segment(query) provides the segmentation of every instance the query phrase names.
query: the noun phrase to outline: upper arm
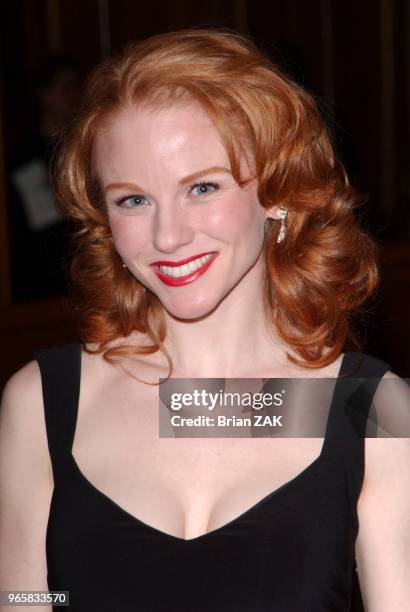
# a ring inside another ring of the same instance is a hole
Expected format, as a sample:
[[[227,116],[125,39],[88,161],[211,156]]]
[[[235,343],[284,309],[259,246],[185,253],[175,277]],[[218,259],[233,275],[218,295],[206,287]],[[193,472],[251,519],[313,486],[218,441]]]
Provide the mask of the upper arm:
[[[53,487],[53,480],[46,433],[40,371],[37,361],[31,361],[11,377],[5,385],[2,396],[0,418],[0,590],[48,590],[45,539],[50,504]],[[50,606],[40,608],[40,610],[51,610]]]
[[[361,589],[366,612],[395,612],[399,610],[410,610],[410,438],[365,438],[365,478],[358,504],[359,532],[356,544],[356,559]],[[394,395],[401,394],[400,401],[402,406],[407,405],[410,414],[410,391],[406,384],[394,386]],[[386,390],[390,386],[385,384],[384,395],[384,402],[388,401]],[[389,372],[385,377],[399,379]],[[390,410],[395,411],[395,404],[391,403]]]

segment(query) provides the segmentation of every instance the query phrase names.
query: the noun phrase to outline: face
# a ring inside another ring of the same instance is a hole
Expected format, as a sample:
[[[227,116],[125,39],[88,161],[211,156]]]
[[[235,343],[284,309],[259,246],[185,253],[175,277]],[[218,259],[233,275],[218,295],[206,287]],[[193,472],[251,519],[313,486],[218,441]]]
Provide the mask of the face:
[[[216,129],[208,116],[198,104],[193,104],[155,111],[128,106],[108,121],[97,137],[94,150],[95,167],[104,191],[109,222],[115,247],[130,273],[157,296],[170,315],[183,319],[193,319],[204,316],[215,308],[225,299],[238,299],[252,287],[252,280],[261,273],[264,224],[268,214],[258,201],[256,180],[241,189],[230,172],[229,159]],[[245,177],[250,175],[244,157],[241,161]]]

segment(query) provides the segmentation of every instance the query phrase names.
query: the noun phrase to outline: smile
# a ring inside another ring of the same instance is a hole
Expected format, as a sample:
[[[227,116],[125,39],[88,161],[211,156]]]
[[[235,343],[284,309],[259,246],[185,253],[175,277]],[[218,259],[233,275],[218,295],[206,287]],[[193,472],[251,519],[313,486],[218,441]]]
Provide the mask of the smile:
[[[170,265],[159,265],[153,266],[153,268],[158,277],[166,284],[172,286],[177,286],[189,283],[195,280],[205,272],[210,266],[218,254],[219,253],[209,253],[192,260],[180,266]]]
[[[194,260],[187,264],[177,267],[159,266],[159,268],[163,274],[166,274],[167,276],[180,277],[191,273],[201,268],[212,256],[212,253]]]

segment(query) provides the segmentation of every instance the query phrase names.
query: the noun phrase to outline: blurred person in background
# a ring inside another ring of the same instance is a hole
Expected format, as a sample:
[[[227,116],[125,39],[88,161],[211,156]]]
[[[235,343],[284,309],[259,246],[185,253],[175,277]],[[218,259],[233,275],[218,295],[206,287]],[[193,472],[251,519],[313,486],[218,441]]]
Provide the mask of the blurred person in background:
[[[57,207],[53,190],[49,180],[49,166],[54,145],[63,126],[72,116],[79,104],[81,89],[80,71],[74,59],[64,55],[55,55],[45,59],[34,75],[33,83],[35,106],[32,111],[32,127],[7,159],[6,202],[10,241],[10,263],[13,301],[17,301],[43,298],[64,292],[66,283],[67,235],[70,226]]]

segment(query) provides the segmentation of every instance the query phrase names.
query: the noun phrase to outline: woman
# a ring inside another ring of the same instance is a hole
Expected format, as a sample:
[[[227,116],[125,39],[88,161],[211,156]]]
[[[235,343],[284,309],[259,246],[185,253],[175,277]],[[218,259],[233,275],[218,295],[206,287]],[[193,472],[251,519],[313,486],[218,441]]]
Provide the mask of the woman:
[[[174,440],[158,437],[158,383],[160,378],[331,378],[353,375],[375,379],[397,378],[385,363],[365,355],[342,352],[354,313],[374,291],[378,281],[374,244],[354,220],[356,197],[334,152],[312,97],[285,76],[245,38],[228,31],[194,29],[160,35],[130,46],[120,57],[100,65],[89,81],[83,108],[63,138],[55,169],[57,191],[64,212],[78,223],[72,272],[82,342],[43,350],[8,382],[3,396],[2,437],[2,538],[9,551],[1,566],[3,588],[68,590],[72,610],[281,610],[349,610],[355,561],[367,611],[410,610],[409,469],[409,440],[377,440],[343,436],[334,395],[325,438],[254,439],[204,438]]]

